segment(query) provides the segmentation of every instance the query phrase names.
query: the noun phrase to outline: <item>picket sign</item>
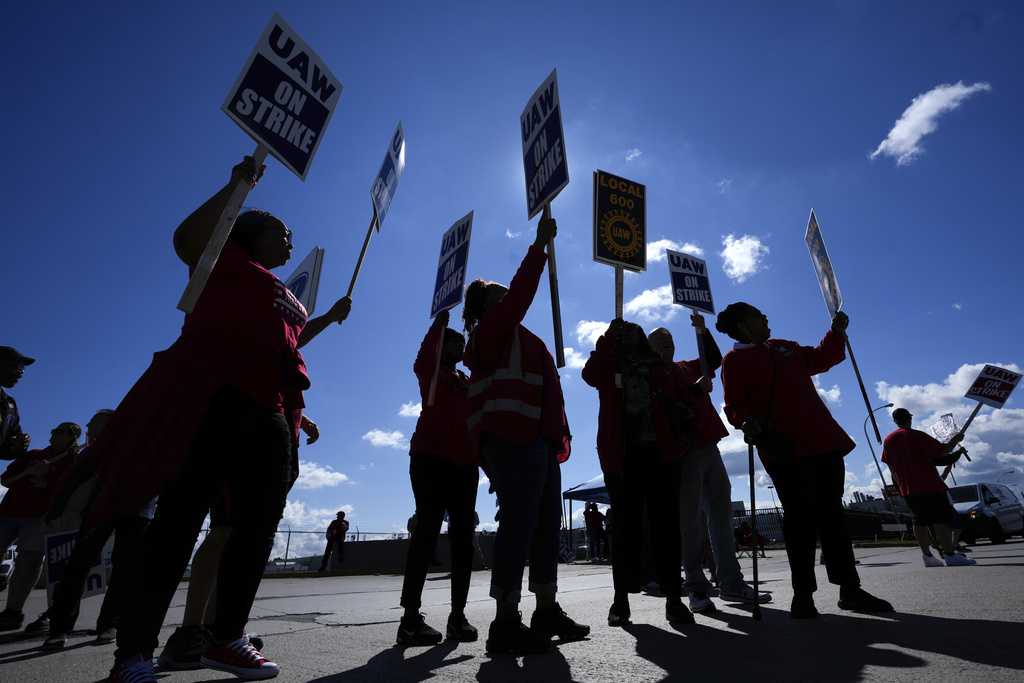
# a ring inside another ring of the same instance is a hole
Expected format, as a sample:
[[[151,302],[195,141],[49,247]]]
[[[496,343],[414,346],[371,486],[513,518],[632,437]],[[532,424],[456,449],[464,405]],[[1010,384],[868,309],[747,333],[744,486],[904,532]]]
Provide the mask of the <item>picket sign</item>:
[[[63,578],[64,572],[79,537],[79,531],[60,532],[47,535],[44,542],[47,584],[47,604],[52,606],[56,585]],[[112,560],[113,539],[108,539],[94,565],[87,574],[83,598],[105,593],[108,587]]]
[[[983,406],[987,405],[995,409],[1001,409],[1005,404],[1021,379],[1022,375],[1013,371],[993,365],[986,364],[981,371],[966,393],[964,397],[978,401],[966,421],[959,431],[959,435],[963,436]],[[951,473],[952,465],[948,465],[943,472],[942,476],[943,480]]]
[[[693,313],[714,315],[715,311],[710,285],[709,272],[705,261],[693,255],[666,249],[666,260],[669,268],[670,280],[674,303],[689,308]],[[709,369],[706,358],[703,336],[699,329],[695,331],[702,376],[709,377]]]
[[[593,261],[613,265],[615,273],[615,318],[622,318],[623,302],[623,282],[624,268],[638,273],[646,270],[646,189],[644,185],[601,170],[594,170],[593,178]]]
[[[521,132],[528,207],[528,219],[532,219],[538,212],[542,212],[542,220],[551,219],[550,203],[569,182],[568,168],[564,144],[564,134],[561,120],[556,69],[549,76],[535,91],[521,114]],[[547,245],[549,279],[554,335],[556,365],[560,368],[565,366],[564,350],[554,240]]]
[[[303,305],[306,310],[307,316],[312,316],[315,309],[320,277],[325,250],[315,246],[299,265],[297,269],[285,280],[284,284]]]
[[[432,298],[430,315],[433,319],[442,312],[450,310],[462,302],[464,295],[464,286],[467,269],[474,211],[470,211],[467,215],[459,219],[443,234],[434,291]],[[437,381],[440,369],[441,357],[444,348],[445,334],[443,330],[439,337],[434,368],[427,397],[427,407],[433,407]]]
[[[816,216],[812,207],[805,233],[805,240],[822,294],[831,320],[842,310],[843,300],[836,276],[827,251]],[[882,438],[872,406],[848,335],[847,334],[845,344],[873,429],[878,444],[882,444]]]
[[[268,153],[272,154],[291,171],[304,180],[341,95],[342,86],[324,62],[279,15],[274,14],[258,40],[241,73],[222,105],[222,111],[258,143],[253,158],[257,169],[262,165]],[[252,185],[244,178],[236,181],[224,209],[177,305],[185,313],[192,313],[224,246]]]

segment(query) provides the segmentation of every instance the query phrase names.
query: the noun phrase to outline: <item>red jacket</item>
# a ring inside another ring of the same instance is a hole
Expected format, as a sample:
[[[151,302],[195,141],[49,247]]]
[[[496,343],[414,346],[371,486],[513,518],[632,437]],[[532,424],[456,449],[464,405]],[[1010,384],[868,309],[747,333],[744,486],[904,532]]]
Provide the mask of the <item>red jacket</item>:
[[[12,461],[0,477],[0,483],[9,489],[0,502],[0,517],[42,518],[46,514],[62,480],[71,469],[75,458],[75,453],[69,450],[59,454],[55,454],[51,446],[45,448],[29,451]],[[25,475],[27,469],[44,461],[51,465],[40,480]]]
[[[299,421],[303,405],[302,392],[310,385],[305,365],[296,343],[306,320],[306,311],[275,275],[253,260],[236,243],[228,241],[192,313],[186,316],[180,337],[166,350],[154,354],[152,363],[126,395],[93,447],[100,462],[99,480],[102,484],[88,515],[90,525],[120,515],[133,515],[179,473],[214,395],[225,386],[237,387],[245,397],[285,415],[290,421],[294,443],[298,443]],[[298,472],[297,449],[293,448],[292,473]]]
[[[566,462],[570,453],[570,434],[564,410],[564,401],[558,372],[544,342],[521,324],[534,298],[546,261],[544,249],[531,245],[505,296],[485,314],[472,333],[463,362],[471,371],[469,395],[471,413],[469,419],[471,446],[478,452],[481,434],[487,433],[514,444],[527,445],[543,437],[555,448],[559,462]]]
[[[818,456],[838,453],[845,455],[853,450],[854,443],[832,416],[819,395],[811,378],[842,362],[845,357],[845,336],[829,331],[817,347],[801,346],[791,341],[772,339],[758,346],[741,345],[726,354],[723,361],[722,372],[726,416],[733,426],[739,429],[747,418],[763,419],[766,428],[792,439],[797,457]]]
[[[414,371],[419,384],[422,408],[410,446],[410,454],[431,456],[458,464],[478,464],[477,456],[470,447],[467,425],[469,410],[467,395],[468,380],[464,374],[457,370],[447,369],[437,365],[439,343],[446,328],[435,323],[430,328],[423,340],[414,365]],[[436,367],[438,370],[434,406],[427,406],[431,381]]]
[[[693,400],[691,404],[695,414],[695,423],[696,432],[693,446],[700,448],[715,444],[728,435],[728,431],[712,404],[710,395],[695,387],[692,391]],[[689,361],[679,361],[677,364],[684,374],[684,382],[692,387],[702,376],[700,360],[696,359]],[[709,376],[713,377],[714,372],[709,372]]]
[[[595,347],[581,373],[582,380],[599,391],[599,408],[597,442],[597,450],[603,472],[607,475],[622,473],[624,464],[624,400],[617,359],[617,343],[613,335],[605,334],[598,339]],[[682,369],[672,362],[655,368],[650,377],[650,391],[660,393],[667,399],[690,403],[694,393]],[[680,458],[685,452],[686,444],[680,441],[673,431],[662,401],[654,401],[654,424],[657,444],[663,463]]]
[[[936,468],[935,459],[947,454],[950,448],[926,433],[917,430],[899,428],[885,437],[881,459],[889,467],[902,496],[926,493],[944,493],[947,489]]]

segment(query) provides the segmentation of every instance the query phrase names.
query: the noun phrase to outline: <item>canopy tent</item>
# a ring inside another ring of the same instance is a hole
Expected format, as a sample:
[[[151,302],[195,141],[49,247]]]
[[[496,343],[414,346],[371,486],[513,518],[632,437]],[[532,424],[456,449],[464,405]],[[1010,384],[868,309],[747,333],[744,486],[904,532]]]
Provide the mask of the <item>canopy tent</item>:
[[[610,504],[610,500],[603,475],[594,479],[571,488],[563,492],[563,500],[575,501],[594,502],[606,505]]]

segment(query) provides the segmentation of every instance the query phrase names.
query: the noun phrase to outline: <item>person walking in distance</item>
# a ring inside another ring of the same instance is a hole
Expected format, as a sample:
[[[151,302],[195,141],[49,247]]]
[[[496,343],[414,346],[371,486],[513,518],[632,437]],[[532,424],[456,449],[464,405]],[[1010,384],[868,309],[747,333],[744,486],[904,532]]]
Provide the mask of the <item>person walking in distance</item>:
[[[591,502],[586,504],[584,514],[590,559],[593,563],[599,560],[603,557],[602,547],[604,515],[599,510],[596,503]]]
[[[546,260],[545,246],[556,236],[557,225],[545,209],[534,240],[509,287],[477,279],[467,287],[463,315],[469,337],[463,362],[471,372],[468,394],[471,447],[478,452],[498,499],[501,514],[495,541],[490,595],[496,601],[496,616],[489,629],[487,651],[494,654],[542,652],[550,648],[554,635],[565,641],[585,638],[591,629],[569,618],[556,601],[562,507],[560,465],[570,457],[570,439],[559,375],[552,358],[543,341],[521,324],[534,298]],[[529,628],[522,623],[519,607],[522,578],[527,560],[530,567],[530,589],[538,598]]]
[[[217,613],[212,628],[213,644],[201,658],[202,665],[252,679],[276,677],[279,667],[254,648],[243,632],[270,553],[288,491],[298,475],[298,440],[305,389],[311,385],[300,349],[333,323],[345,321],[352,303],[347,297],[336,302],[325,315],[309,320],[304,307],[270,270],[285,264],[292,254],[291,232],[282,220],[265,211],[249,210],[238,216],[228,240],[193,311],[186,316],[180,336],[168,350],[155,354],[152,364],[124,398],[95,445],[100,462],[100,489],[88,515],[94,524],[137,510],[142,502],[160,494],[155,516],[145,535],[141,579],[133,585],[117,636],[117,650],[110,680],[114,683],[155,683],[151,660],[165,614],[188,562],[204,520],[214,500],[227,495],[231,529],[219,567]],[[181,223],[174,233],[174,250],[191,271],[196,267],[234,188],[240,181],[255,185],[265,169],[248,156],[232,170],[229,182]]]
[[[674,624],[694,623],[693,616],[681,600],[681,549],[679,502],[680,471],[690,440],[689,388],[680,368],[658,354],[640,326],[616,318],[598,341],[581,373],[582,380],[598,390],[600,403],[598,422],[597,450],[614,514],[613,567],[614,598],[608,614],[609,626],[624,626],[630,622],[629,592],[639,592],[646,578],[639,565],[644,556],[642,539],[645,514],[651,529],[650,549],[661,594],[665,595],[665,619]]]
[[[855,445],[831,415],[814,386],[812,377],[844,361],[846,332],[849,321],[845,313],[837,313],[827,334],[817,347],[802,346],[792,341],[772,339],[767,317],[751,304],[741,302],[732,304],[718,314],[716,328],[737,342],[723,359],[722,374],[726,416],[734,426],[741,429],[749,443],[756,444],[762,462],[775,487],[784,510],[783,525],[794,593],[790,613],[792,618],[814,618],[819,616],[812,597],[817,588],[814,571],[816,541],[820,536],[829,582],[839,586],[840,609],[867,612],[892,612],[893,605],[862,590],[850,539],[846,529],[842,500],[845,484],[844,458]]]
[[[410,446],[410,479],[416,504],[416,527],[412,530],[404,575],[401,604],[405,611],[398,628],[397,641],[399,645],[431,645],[441,642],[442,634],[428,625],[419,611],[422,591],[446,511],[451,559],[451,610],[446,627],[447,639],[460,642],[472,642],[478,639],[477,629],[470,624],[464,614],[472,571],[476,519],[475,506],[479,480],[478,456],[470,446],[466,426],[469,413],[467,394],[468,378],[455,367],[463,356],[465,343],[463,335],[447,327],[449,312],[443,311],[436,316],[421,344],[413,369],[420,387],[422,408]],[[432,406],[430,400],[432,383],[434,387]]]
[[[947,443],[941,443],[929,434],[912,428],[912,415],[906,408],[896,408],[891,415],[898,428],[884,439],[882,461],[887,464],[900,492],[914,516],[914,532],[921,548],[925,567],[976,565],[975,561],[956,551],[953,531],[951,525],[957,515],[949,499],[946,485],[935,468],[956,463],[964,449],[953,450],[963,439],[963,433],[958,433]],[[930,529],[943,552],[943,559],[935,558],[930,549],[932,541]]]
[[[344,553],[344,543],[349,527],[345,511],[339,510],[336,515],[336,519],[331,521],[325,533],[326,545],[319,571],[326,572],[332,565],[337,566],[343,561]]]
[[[700,336],[704,354],[704,370],[700,358],[676,363],[685,377],[684,382],[692,388],[694,415],[694,446],[683,460],[681,469],[680,508],[683,545],[683,563],[690,609],[698,613],[714,611],[716,607],[710,597],[711,585],[703,572],[704,540],[709,535],[722,599],[729,601],[749,603],[771,601],[768,593],[757,594],[745,581],[737,559],[732,526],[731,486],[717,443],[729,434],[713,405],[710,396],[713,375],[721,365],[722,355],[701,314],[693,313],[690,321]],[[663,327],[651,333],[652,346],[671,362],[675,352],[672,336]]]

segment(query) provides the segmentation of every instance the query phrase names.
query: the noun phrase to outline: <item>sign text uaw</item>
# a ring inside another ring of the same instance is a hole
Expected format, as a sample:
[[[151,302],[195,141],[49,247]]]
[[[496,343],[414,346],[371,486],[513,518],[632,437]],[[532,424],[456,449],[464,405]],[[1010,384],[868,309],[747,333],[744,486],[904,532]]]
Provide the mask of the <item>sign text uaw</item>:
[[[646,267],[646,242],[645,211],[646,189],[644,185],[597,169],[594,173],[594,221],[593,260],[635,271],[644,271]]]

